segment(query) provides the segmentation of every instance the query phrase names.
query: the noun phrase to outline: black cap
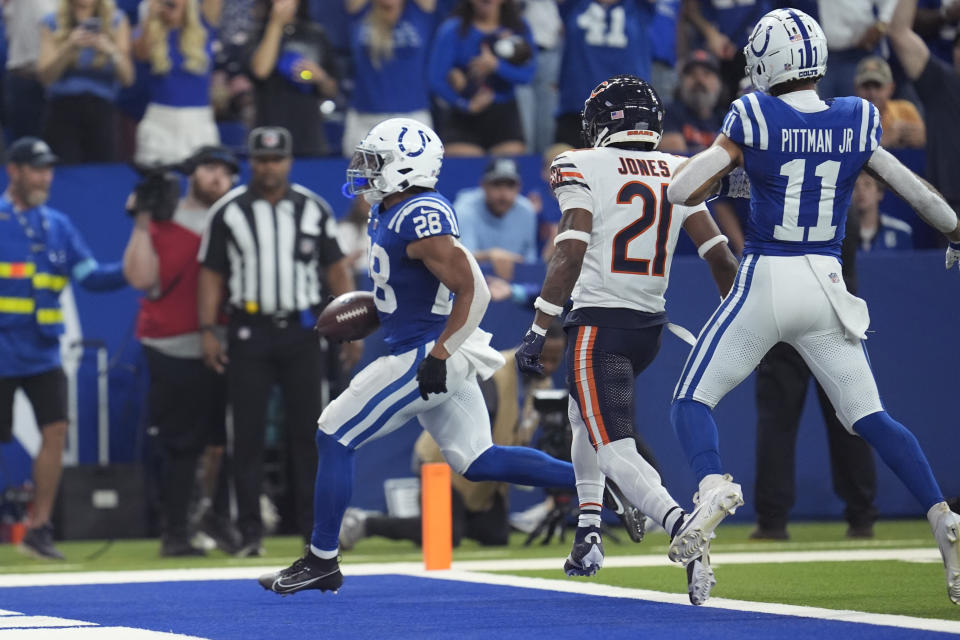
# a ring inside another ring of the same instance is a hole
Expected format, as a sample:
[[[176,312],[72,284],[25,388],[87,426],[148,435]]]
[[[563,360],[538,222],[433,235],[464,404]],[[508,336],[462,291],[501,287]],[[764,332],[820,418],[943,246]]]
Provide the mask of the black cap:
[[[5,162],[17,164],[27,164],[36,167],[43,167],[52,165],[58,162],[59,158],[54,154],[48,144],[39,138],[28,136],[17,140],[8,148]]]
[[[688,57],[684,60],[681,73],[686,73],[696,66],[702,66],[719,75],[720,73],[720,67],[718,61],[712,54],[702,49],[698,49],[691,52]]]
[[[191,174],[199,165],[219,163],[228,167],[233,174],[238,173],[239,169],[239,164],[235,155],[230,149],[224,146],[210,145],[205,145],[196,150],[183,164],[185,173]]]
[[[292,156],[292,136],[286,128],[280,127],[260,127],[255,129],[250,133],[248,141],[248,152],[251,157],[276,156]]]
[[[510,182],[519,183],[521,179],[516,163],[513,159],[507,158],[495,158],[490,161],[485,170],[483,176],[483,182]]]

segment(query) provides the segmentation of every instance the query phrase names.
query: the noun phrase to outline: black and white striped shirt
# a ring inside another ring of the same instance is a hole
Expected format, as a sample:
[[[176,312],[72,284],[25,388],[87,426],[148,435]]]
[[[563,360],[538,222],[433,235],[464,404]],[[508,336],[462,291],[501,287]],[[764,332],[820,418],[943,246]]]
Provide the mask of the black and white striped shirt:
[[[319,305],[325,297],[323,278],[323,268],[343,258],[337,239],[336,223],[329,203],[302,186],[292,184],[283,198],[275,205],[257,196],[246,186],[237,187],[215,204],[200,248],[199,259],[204,266],[223,274],[228,283],[230,309],[251,314],[272,314],[301,311]]]

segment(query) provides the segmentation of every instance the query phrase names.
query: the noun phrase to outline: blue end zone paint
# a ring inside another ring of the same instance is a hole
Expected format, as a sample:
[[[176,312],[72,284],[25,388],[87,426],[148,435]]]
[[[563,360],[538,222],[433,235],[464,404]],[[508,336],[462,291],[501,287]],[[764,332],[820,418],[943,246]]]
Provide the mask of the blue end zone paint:
[[[846,640],[914,640],[950,637],[940,633],[860,624],[657,603],[643,601],[422,578],[390,576],[349,576],[340,595],[310,591],[283,598],[264,591],[254,580],[15,588],[0,588],[0,600],[4,608],[29,614],[58,616],[113,626],[128,626],[222,640],[277,638],[370,639],[445,638],[495,640],[540,638],[581,640],[585,637],[663,639],[684,637],[732,640],[743,638],[842,638]]]

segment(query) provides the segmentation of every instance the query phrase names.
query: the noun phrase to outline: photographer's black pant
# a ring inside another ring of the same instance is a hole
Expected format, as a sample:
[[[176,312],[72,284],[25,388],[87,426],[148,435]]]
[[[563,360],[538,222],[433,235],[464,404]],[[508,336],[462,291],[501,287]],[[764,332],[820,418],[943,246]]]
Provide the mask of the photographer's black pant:
[[[499,493],[495,494],[493,506],[488,510],[480,512],[467,511],[463,498],[455,488],[451,490],[452,507],[452,530],[453,546],[457,548],[464,537],[476,541],[485,546],[504,546],[508,544],[510,529],[507,510],[504,500]],[[367,517],[365,524],[367,536],[378,536],[396,540],[410,540],[420,546],[422,545],[422,521],[420,517],[402,518],[383,516]]]
[[[239,527],[246,543],[260,539],[263,535],[259,503],[263,479],[263,460],[267,405],[273,385],[279,384],[283,397],[285,450],[290,467],[298,531],[308,540],[313,526],[312,499],[317,463],[315,439],[321,407],[321,359],[323,355],[314,331],[301,326],[295,317],[285,326],[276,324],[267,318],[242,317],[232,319],[229,331],[228,395],[233,425],[233,463]]]
[[[789,512],[795,502],[795,464],[797,435],[811,372],[797,351],[787,344],[777,343],[766,355],[757,369],[756,400],[758,414],[756,456],[756,484],[755,499],[758,526],[765,529],[786,528]],[[846,503],[845,518],[852,527],[871,526],[876,519],[874,503],[876,492],[876,474],[872,450],[864,440],[847,432],[837,418],[834,409],[822,388],[817,383],[817,394],[826,425],[834,491]]]
[[[114,103],[89,94],[52,97],[48,102],[43,127],[44,138],[63,163],[70,164],[116,162],[118,155],[118,121],[117,110]]]
[[[171,357],[144,345],[150,376],[149,403],[150,424],[155,428],[164,453],[164,463],[162,480],[164,525],[163,530],[165,536],[186,538],[188,510],[196,479],[197,460],[207,445],[224,443],[225,399],[226,382],[224,377],[207,368],[202,360]]]

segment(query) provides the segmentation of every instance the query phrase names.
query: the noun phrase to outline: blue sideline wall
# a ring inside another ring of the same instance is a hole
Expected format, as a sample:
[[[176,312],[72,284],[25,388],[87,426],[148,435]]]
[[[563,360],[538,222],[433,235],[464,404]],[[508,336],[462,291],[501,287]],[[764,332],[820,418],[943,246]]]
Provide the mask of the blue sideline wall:
[[[861,295],[869,302],[873,321],[868,347],[887,409],[916,432],[947,495],[960,494],[960,474],[956,462],[958,421],[948,409],[956,392],[957,374],[950,353],[960,312],[960,274],[944,272],[941,251],[923,251],[891,255],[870,255],[860,258]],[[143,454],[142,399],[147,379],[132,330],[137,308],[137,294],[131,290],[95,295],[79,289],[76,295],[85,338],[106,340],[111,360],[110,381],[111,461],[137,460]],[[125,166],[59,168],[50,203],[70,215],[101,262],[120,259],[131,227],[122,205],[137,177]],[[660,356],[637,382],[637,427],[656,452],[668,487],[680,499],[689,499],[696,487],[668,421],[668,407],[671,393],[689,348],[671,335],[665,335]],[[823,423],[811,389],[801,427],[797,458],[798,496],[794,518],[840,517],[842,506],[832,492]],[[752,377],[723,401],[716,411],[721,433],[721,449],[727,467],[744,486],[748,502],[736,517],[752,517],[755,435],[754,383]],[[360,450],[355,505],[383,509],[383,479],[410,475],[410,448],[419,430],[411,426]],[[696,332],[719,301],[703,262],[692,256],[679,256],[674,263],[667,307],[672,319]],[[296,162],[292,178],[327,198],[339,215],[349,204],[340,194],[346,161],[334,159]],[[92,353],[86,357],[80,375],[80,462],[93,463],[96,457],[95,363]],[[505,302],[492,305],[483,323],[499,349],[518,343],[532,317],[530,311]],[[879,461],[879,509],[884,516],[918,515],[919,507]],[[485,159],[446,160],[439,187],[446,195],[477,184]],[[29,475],[29,458],[16,443],[1,446],[5,472],[0,475],[0,485],[18,483]],[[520,158],[526,189],[545,189],[539,177],[539,158]],[[543,267],[520,268],[517,280],[542,281]],[[375,339],[368,342],[365,362],[383,351]],[[918,155],[907,159],[916,167]],[[903,206],[893,203],[887,211]]]

